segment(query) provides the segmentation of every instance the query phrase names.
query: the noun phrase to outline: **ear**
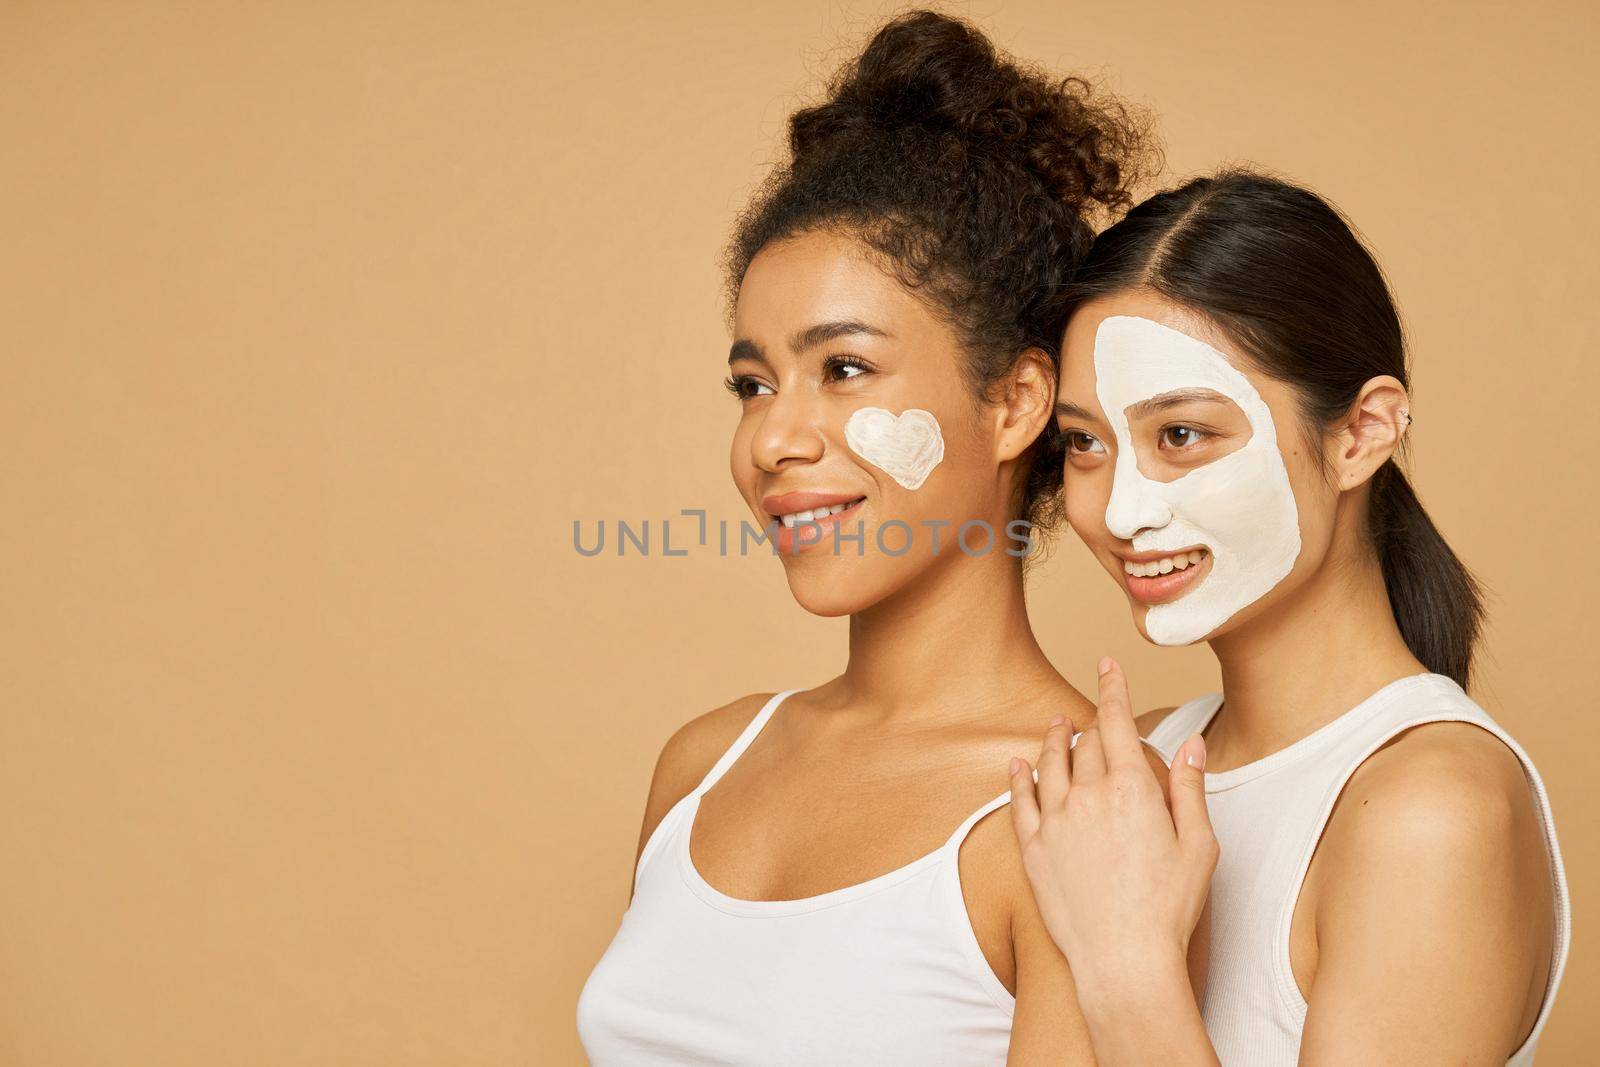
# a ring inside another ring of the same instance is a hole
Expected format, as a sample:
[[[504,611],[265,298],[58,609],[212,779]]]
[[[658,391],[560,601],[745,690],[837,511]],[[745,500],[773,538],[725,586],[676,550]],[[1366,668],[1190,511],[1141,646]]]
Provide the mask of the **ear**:
[[[1356,487],[1366,482],[1399,448],[1410,423],[1410,401],[1402,383],[1392,375],[1376,376],[1366,382],[1340,424],[1335,427],[1330,437],[1329,459],[1336,486],[1342,491]]]
[[[1056,376],[1054,366],[1048,354],[1040,348],[1030,347],[1020,355],[1001,384],[1004,392],[996,414],[997,422],[996,430],[998,457],[1002,462],[1018,458],[1040,435],[1053,414],[1056,386]]]

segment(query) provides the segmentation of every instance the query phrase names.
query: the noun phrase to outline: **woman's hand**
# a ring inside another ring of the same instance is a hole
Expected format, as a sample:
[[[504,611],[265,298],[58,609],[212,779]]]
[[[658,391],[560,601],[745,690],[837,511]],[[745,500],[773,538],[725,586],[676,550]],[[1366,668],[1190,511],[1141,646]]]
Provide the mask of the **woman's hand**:
[[[1216,1062],[1200,1027],[1184,963],[1189,940],[1204,909],[1219,850],[1204,803],[1204,740],[1196,733],[1179,748],[1169,770],[1170,807],[1142,749],[1121,668],[1107,657],[1100,664],[1098,722],[1071,744],[1072,725],[1058,718],[1047,731],[1039,759],[1037,787],[1026,759],[1011,760],[1012,814],[1027,874],[1049,932],[1069,962],[1102,1063],[1142,1062],[1182,1032],[1188,1033],[1178,1062]]]

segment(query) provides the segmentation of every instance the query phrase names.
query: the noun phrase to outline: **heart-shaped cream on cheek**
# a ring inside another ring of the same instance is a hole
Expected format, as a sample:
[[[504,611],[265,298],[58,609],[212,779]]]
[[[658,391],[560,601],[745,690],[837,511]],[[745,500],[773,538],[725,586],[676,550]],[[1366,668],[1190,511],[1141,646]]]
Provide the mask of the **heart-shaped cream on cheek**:
[[[882,408],[868,407],[856,410],[846,423],[845,434],[848,446],[864,459],[886,472],[903,488],[917,490],[944,456],[944,443],[938,422],[930,411],[909,408],[898,416]]]

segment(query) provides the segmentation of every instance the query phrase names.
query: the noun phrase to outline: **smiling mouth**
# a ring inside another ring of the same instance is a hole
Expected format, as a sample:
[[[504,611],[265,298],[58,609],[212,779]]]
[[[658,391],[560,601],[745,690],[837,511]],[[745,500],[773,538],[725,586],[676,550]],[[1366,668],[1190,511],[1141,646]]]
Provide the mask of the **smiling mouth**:
[[[768,512],[779,524],[773,542],[778,553],[786,557],[805,553],[810,549],[823,543],[831,530],[836,535],[841,524],[857,513],[867,498],[863,496],[830,503],[820,504],[810,509],[785,513]]]
[[[1123,560],[1124,581],[1130,597],[1139,602],[1150,605],[1168,602],[1181,597],[1199,582],[1211,557],[1208,549],[1198,548],[1158,558],[1137,561]]]
[[[1123,560],[1125,574],[1137,577],[1152,578],[1178,571],[1182,571],[1194,565],[1200,564],[1208,553],[1203,548],[1145,562]]]
[[[818,507],[813,509],[775,516],[785,528],[793,529],[797,523],[818,522],[854,508],[864,501],[866,497],[858,497],[851,501]]]

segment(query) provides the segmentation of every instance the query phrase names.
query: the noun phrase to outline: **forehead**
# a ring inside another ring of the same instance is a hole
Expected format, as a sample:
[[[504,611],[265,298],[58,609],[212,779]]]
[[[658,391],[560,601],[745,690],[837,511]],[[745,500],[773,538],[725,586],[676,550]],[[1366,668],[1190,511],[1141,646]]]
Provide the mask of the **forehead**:
[[[1205,317],[1149,291],[1135,291],[1089,301],[1073,315],[1064,340],[1062,382],[1064,398],[1082,406],[1098,407],[1099,398],[1120,406],[1172,390],[1196,388],[1213,390],[1237,401],[1256,393],[1245,363],[1230,340]]]
[[[768,243],[753,257],[740,284],[734,317],[735,334],[752,338],[825,321],[847,319],[881,326],[888,321],[909,322],[926,313],[917,300],[873,261],[867,249],[855,238],[831,232],[813,231]]]
[[[1102,319],[1096,331],[1094,354],[1096,389],[1106,403],[1116,406],[1179,389],[1201,389],[1212,391],[1242,404],[1256,397],[1253,387],[1221,353],[1203,341],[1172,327],[1141,317],[1117,315]]]

